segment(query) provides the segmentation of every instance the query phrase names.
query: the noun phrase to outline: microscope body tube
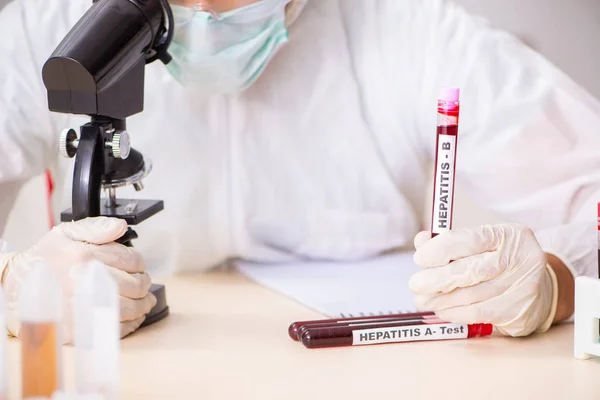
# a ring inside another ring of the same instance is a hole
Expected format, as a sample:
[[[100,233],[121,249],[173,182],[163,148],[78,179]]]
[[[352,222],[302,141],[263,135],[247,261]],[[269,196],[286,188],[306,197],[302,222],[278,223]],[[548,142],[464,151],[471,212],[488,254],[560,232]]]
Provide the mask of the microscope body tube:
[[[22,365],[22,397],[50,397],[57,391],[62,390],[62,363],[60,350],[62,343],[62,304],[61,289],[50,267],[40,262],[34,265],[23,285],[20,297],[20,308],[21,326],[19,335],[21,343]]]

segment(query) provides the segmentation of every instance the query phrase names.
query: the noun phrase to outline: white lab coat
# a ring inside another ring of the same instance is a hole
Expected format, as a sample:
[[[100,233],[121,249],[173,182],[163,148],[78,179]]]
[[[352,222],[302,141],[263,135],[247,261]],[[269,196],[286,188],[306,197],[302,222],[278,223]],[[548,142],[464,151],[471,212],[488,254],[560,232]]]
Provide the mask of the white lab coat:
[[[532,226],[544,248],[560,256],[576,275],[595,275],[595,204],[600,198],[600,104],[546,60],[505,33],[495,31],[450,3],[438,0],[311,0],[290,29],[291,40],[277,55],[255,85],[241,94],[208,96],[196,90],[182,88],[158,61],[147,68],[145,111],[127,120],[133,146],[154,161],[143,191],[121,190],[117,195],[165,200],[165,210],[136,228],[140,236],[135,243],[153,272],[197,271],[217,265],[232,257],[266,260],[308,257],[344,260],[366,257],[411,244],[419,229],[435,144],[436,98],[439,86],[457,86],[463,90],[456,184],[466,189],[475,201],[510,220]],[[0,14],[0,209],[0,228],[4,223],[20,184],[51,166],[58,184],[54,202],[57,214],[69,206],[72,160],[58,157],[58,134],[64,127],[78,128],[87,118],[48,113],[40,72],[47,57],[90,4],[90,0],[14,0]]]

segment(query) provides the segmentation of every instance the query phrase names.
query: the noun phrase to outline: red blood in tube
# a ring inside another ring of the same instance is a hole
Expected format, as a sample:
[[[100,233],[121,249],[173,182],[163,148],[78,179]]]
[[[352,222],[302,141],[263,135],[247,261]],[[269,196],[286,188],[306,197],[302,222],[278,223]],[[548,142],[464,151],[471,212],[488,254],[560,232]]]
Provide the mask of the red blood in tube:
[[[296,341],[300,340],[299,330],[304,326],[309,327],[307,326],[335,323],[341,323],[365,320],[380,320],[405,319],[424,316],[432,317],[436,315],[432,312],[421,312],[415,313],[394,314],[371,316],[355,317],[335,319],[328,319],[304,321],[295,322],[290,325],[288,329],[288,333],[291,338]]]

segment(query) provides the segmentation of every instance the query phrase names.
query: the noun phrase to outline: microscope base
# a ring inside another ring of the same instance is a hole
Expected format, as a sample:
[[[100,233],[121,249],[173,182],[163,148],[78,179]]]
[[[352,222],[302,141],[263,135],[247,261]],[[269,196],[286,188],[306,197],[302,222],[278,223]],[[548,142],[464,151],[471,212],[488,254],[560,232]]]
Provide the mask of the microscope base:
[[[141,325],[140,328],[151,325],[162,320],[167,317],[169,313],[169,309],[166,298],[166,293],[164,285],[152,284],[150,290],[153,293],[157,300],[155,307],[151,310],[144,321]]]

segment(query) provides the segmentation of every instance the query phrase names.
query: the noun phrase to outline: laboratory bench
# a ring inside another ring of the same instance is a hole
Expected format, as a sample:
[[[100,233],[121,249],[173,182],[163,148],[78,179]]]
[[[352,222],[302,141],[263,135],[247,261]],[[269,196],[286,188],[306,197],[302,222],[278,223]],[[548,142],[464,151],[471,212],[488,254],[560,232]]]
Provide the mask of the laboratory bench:
[[[171,313],[166,319],[142,329],[122,340],[120,392],[122,399],[219,399],[284,399],[288,400],[339,399],[487,399],[600,399],[600,360],[584,360],[573,359],[573,328],[571,324],[560,325],[543,334],[522,338],[508,338],[497,335],[473,339],[374,345],[323,349],[308,349],[288,336],[287,330],[290,322],[320,318],[318,314],[229,270],[164,279]],[[19,399],[20,342],[12,338],[8,343],[10,384],[10,399]],[[63,355],[65,383],[67,389],[74,387],[73,348],[66,345]]]

